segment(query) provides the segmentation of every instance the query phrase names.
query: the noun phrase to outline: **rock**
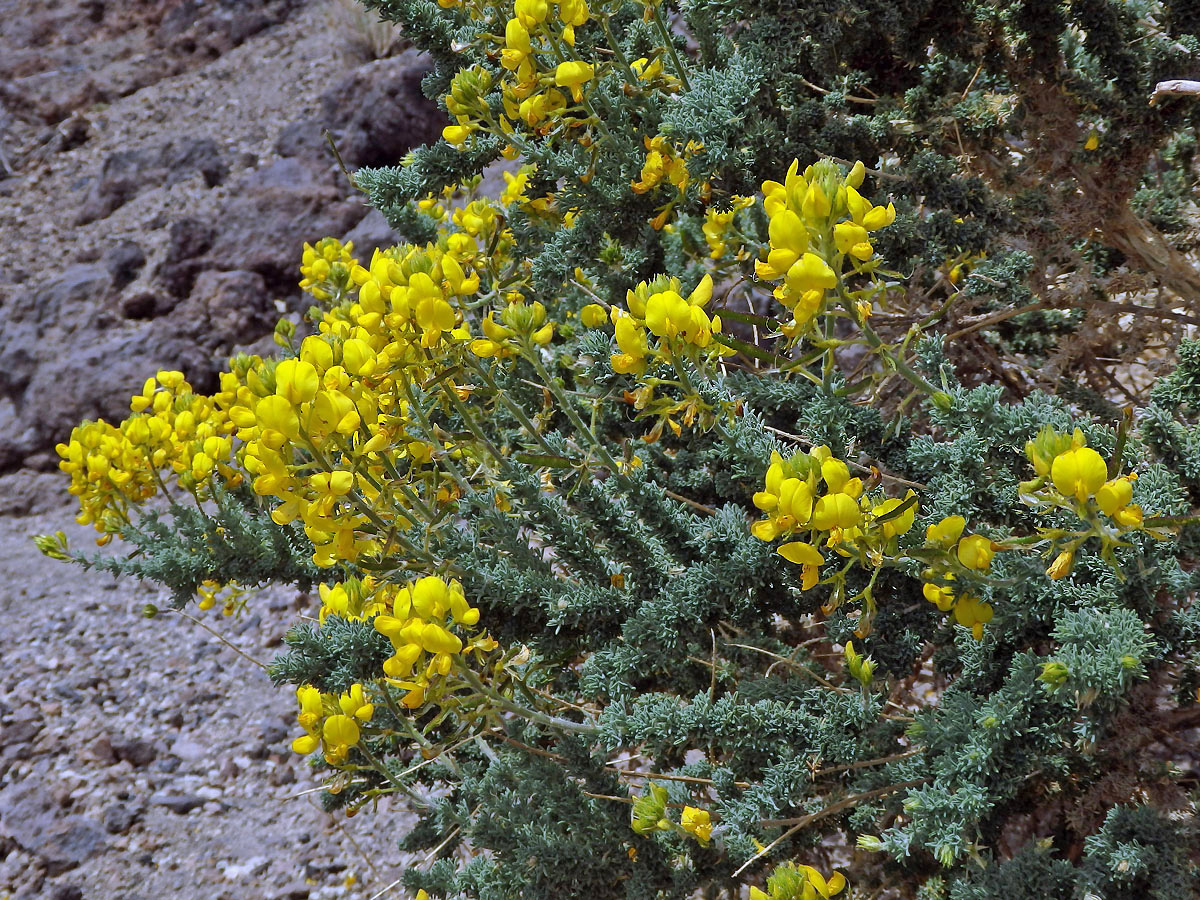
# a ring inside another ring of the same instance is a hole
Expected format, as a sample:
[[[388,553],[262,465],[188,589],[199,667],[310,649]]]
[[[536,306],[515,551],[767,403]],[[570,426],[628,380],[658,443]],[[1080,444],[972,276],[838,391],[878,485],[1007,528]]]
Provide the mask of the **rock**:
[[[103,163],[99,178],[92,186],[75,219],[77,224],[85,224],[105,218],[133,197],[144,186],[149,185],[156,160],[154,152],[147,150],[122,150],[110,154]]]
[[[188,137],[171,142],[163,146],[160,152],[159,165],[165,172],[164,180],[168,186],[189,177],[194,173],[198,173],[202,176],[206,186],[212,188],[222,183],[229,174],[229,169],[223,158],[219,145],[211,138]]]
[[[177,814],[184,815],[204,805],[205,800],[199,796],[183,794],[185,795],[155,795],[150,798],[151,804],[164,807]]]
[[[312,891],[312,887],[299,881],[297,881],[284,886],[268,896],[270,900],[307,900],[311,895]]]
[[[363,265],[367,265],[375,249],[387,249],[399,242],[400,238],[393,230],[382,213],[372,208],[356,226],[342,236],[342,242],[353,241],[354,253]]]
[[[411,48],[394,57],[371,62],[358,68],[322,97],[321,112],[317,119],[319,128],[329,128],[345,164],[352,166],[395,165],[411,148],[439,139],[442,129],[448,122],[444,114],[421,91],[421,81],[431,67],[428,57]]]
[[[18,398],[30,383],[37,369],[39,355],[44,351],[45,333],[53,322],[74,322],[84,315],[89,305],[97,305],[111,292],[112,280],[105,266],[98,264],[75,264],[40,285],[30,302],[0,306],[0,358],[5,362],[0,368],[0,397]],[[61,348],[54,348],[54,352],[61,352]]]
[[[139,244],[130,240],[122,240],[115,243],[102,257],[102,262],[109,273],[114,290],[120,290],[134,280],[145,264],[146,260],[145,252]]]
[[[238,267],[262,275],[270,299],[279,296],[295,296],[302,242],[345,233],[365,215],[366,210],[360,203],[342,201],[334,179],[327,171],[295,159],[279,161],[254,173],[223,211],[223,220],[229,224],[220,231],[208,255],[213,268],[229,269],[231,260],[238,260]]]
[[[186,217],[170,224],[166,257],[156,273],[169,294],[179,298],[186,297],[191,290],[198,273],[207,267],[208,263],[200,258],[212,245],[216,235],[216,229],[208,223],[192,217]]]
[[[254,271],[203,271],[199,275],[182,313],[199,326],[198,337],[203,346],[227,348],[272,330],[278,318],[278,312],[275,308],[263,277]]]
[[[144,805],[129,803],[113,803],[105,808],[102,815],[102,823],[105,831],[111,834],[122,834],[128,831],[141,817],[144,811]]]
[[[86,753],[90,757],[103,765],[111,765],[116,763],[117,758],[112,746],[110,738],[106,735],[101,735],[92,742],[87,748]]]
[[[62,884],[52,887],[48,895],[48,900],[83,900],[84,896],[82,888],[74,884]]]
[[[167,307],[162,298],[153,291],[144,291],[122,298],[118,307],[121,314],[125,319],[141,320],[153,318],[161,314]]]
[[[49,783],[36,777],[23,779],[4,788],[0,793],[0,838],[6,837],[41,860],[50,876],[60,874],[96,855],[105,845],[104,833],[87,817],[76,815],[64,815],[55,805]]]
[[[211,748],[203,743],[185,738],[179,738],[172,744],[171,751],[172,755],[186,762],[196,762],[209,757],[212,753]]]
[[[92,185],[76,218],[77,224],[86,224],[107,217],[142,191],[153,186],[175,184],[197,173],[201,175],[206,186],[211,188],[223,182],[230,171],[219,146],[213,139],[186,136],[173,139],[155,150],[150,148],[116,151],[105,159],[98,178]]]
[[[140,739],[125,741],[121,740],[113,742],[112,746],[115,756],[119,759],[128,762],[135,767],[143,767],[149,765],[157,756],[157,749],[152,741]]]

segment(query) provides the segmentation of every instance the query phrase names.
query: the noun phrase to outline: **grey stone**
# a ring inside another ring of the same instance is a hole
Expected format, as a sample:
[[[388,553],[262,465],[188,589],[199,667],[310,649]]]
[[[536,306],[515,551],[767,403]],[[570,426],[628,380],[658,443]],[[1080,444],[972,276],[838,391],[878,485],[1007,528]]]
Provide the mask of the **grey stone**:
[[[392,229],[384,216],[379,210],[371,209],[354,228],[344,234],[341,241],[352,241],[354,245],[354,254],[366,265],[376,249],[387,249],[398,243],[400,238]]]
[[[149,765],[157,756],[157,750],[153,742],[141,739],[112,741],[112,748],[115,755],[118,759],[125,761],[136,767],[143,767]]]
[[[139,244],[130,240],[122,240],[115,243],[103,256],[102,262],[109,274],[114,289],[119,290],[123,288],[135,279],[145,264],[146,260],[145,252]]]
[[[150,798],[151,804],[164,807],[177,814],[184,815],[203,806],[206,801],[198,796],[186,794],[182,795],[155,795]]]
[[[90,818],[77,815],[64,816],[55,804],[50,785],[36,776],[9,785],[0,792],[0,836],[9,838],[24,850],[39,858],[51,877],[76,866],[99,853],[105,846],[104,833]]]
[[[144,811],[144,805],[132,803],[113,803],[105,808],[102,815],[102,823],[105,831],[111,834],[122,834],[128,831],[141,817]]]

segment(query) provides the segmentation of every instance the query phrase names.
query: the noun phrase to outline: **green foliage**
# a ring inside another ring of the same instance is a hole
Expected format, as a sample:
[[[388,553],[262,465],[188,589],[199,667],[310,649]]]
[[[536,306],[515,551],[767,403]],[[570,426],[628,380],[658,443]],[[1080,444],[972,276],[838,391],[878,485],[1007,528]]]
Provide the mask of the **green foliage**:
[[[445,138],[388,167],[358,171],[354,182],[412,243],[367,270],[331,244],[305,255],[303,286],[319,300],[321,373],[293,346],[291,363],[236,364],[222,403],[249,486],[212,494],[113,526],[137,553],[85,562],[167,584],[181,604],[204,582],[356,582],[377,605],[323,603],[321,619],[293,627],[272,679],[320,693],[301,742],[347,774],[323,800],[329,810],[356,810],[383,793],[408,796],[419,819],[402,848],[432,857],[403,883],[445,898],[686,898],[763,885],[775,900],[817,889],[799,858],[844,868],[861,896],[939,898],[1185,898],[1198,890],[1194,779],[1178,768],[1200,685],[1200,524],[1200,343],[1186,341],[1135,416],[1120,411],[1132,391],[1096,349],[1124,339],[1099,319],[1132,278],[1196,296],[1177,250],[1152,228],[1179,231],[1193,190],[1195,104],[1145,104],[1156,80],[1180,73],[1200,46],[1194,3],[1077,2],[687,0],[677,5],[602,2],[567,36],[562,3],[513,11],[559,29],[539,50],[555,59],[517,87],[509,7],[449,0],[373,0],[436,64],[424,87],[456,116]],[[525,200],[485,207],[493,223],[455,230],[483,170],[512,156],[527,164]],[[473,617],[417,610],[417,575],[460,588]],[[541,118],[518,105],[551,89],[564,106]],[[730,248],[713,248],[712,223],[732,210]],[[713,838],[685,826],[680,810],[712,814]],[[807,256],[817,260],[817,286],[789,291]],[[572,64],[596,65],[568,105]],[[487,86],[469,94],[455,72],[468,65]],[[79,450],[74,476],[109,465]],[[443,221],[416,204],[436,199],[456,210]],[[633,311],[654,298],[680,320]],[[636,318],[641,350],[618,327]],[[373,710],[348,695],[368,684]],[[849,210],[854,185],[869,212]]]

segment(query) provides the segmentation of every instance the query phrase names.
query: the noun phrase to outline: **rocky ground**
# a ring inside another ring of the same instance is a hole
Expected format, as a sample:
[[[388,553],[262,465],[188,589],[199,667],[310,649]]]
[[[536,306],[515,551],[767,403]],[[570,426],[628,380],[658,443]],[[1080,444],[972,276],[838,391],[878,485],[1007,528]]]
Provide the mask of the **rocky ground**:
[[[287,591],[264,595],[242,621],[205,617],[244,657],[189,620],[171,614],[150,621],[139,614],[155,590],[44,560],[31,548],[30,535],[63,527],[79,547],[91,540],[87,530],[74,524],[52,448],[84,417],[121,418],[131,394],[159,367],[181,368],[199,389],[211,387],[222,363],[235,348],[266,345],[280,311],[301,308],[295,284],[301,242],[331,235],[354,238],[365,250],[392,238],[384,222],[363,205],[327,151],[321,131],[329,128],[348,166],[388,163],[441,130],[438,112],[419,95],[423,60],[333,0],[0,0],[0,235],[7,263],[0,270],[0,479],[0,672],[0,899],[111,900],[372,897],[396,880],[395,841],[407,825],[401,810],[348,819],[320,813],[306,765],[287,748],[295,732],[293,698],[273,688],[254,660],[269,661],[290,621],[312,602]]]
[[[312,598],[279,590],[258,596],[241,620],[224,619],[217,610],[193,613],[246,656],[189,620],[168,613],[150,621],[140,613],[146,604],[165,599],[144,586],[38,558],[29,535],[65,527],[76,547],[86,547],[94,534],[70,521],[74,510],[60,499],[61,480],[52,474],[20,473],[0,477],[0,578],[8,587],[0,598],[0,898],[71,900],[289,900],[373,897],[399,877],[395,845],[410,820],[402,809],[382,809],[349,819],[320,812],[314,777],[288,744],[298,732],[290,692],[274,688],[255,661],[267,662],[279,651],[286,626],[302,610],[311,611]],[[385,896],[408,896],[398,886]]]

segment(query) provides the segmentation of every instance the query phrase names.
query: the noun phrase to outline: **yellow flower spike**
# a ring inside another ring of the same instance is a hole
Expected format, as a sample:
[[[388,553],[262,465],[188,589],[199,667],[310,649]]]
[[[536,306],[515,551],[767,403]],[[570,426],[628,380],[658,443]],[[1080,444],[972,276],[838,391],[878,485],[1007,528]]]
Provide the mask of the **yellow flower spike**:
[[[860,187],[864,180],[866,171],[863,161],[856,161],[844,180],[844,184],[848,187],[856,189]]]
[[[1051,478],[1056,488],[1065,496],[1073,496],[1081,503],[1085,502],[1105,484],[1107,477],[1107,465],[1098,452],[1088,447],[1075,447],[1056,456],[1051,466]]]
[[[1097,150],[1100,142],[1098,130],[1092,128],[1084,144],[1084,150],[1089,152]]]
[[[707,847],[710,841],[713,828],[709,811],[696,808],[689,806],[685,806],[681,815],[681,828],[686,832],[695,836],[702,847]]]
[[[568,61],[559,64],[555,71],[555,86],[569,88],[574,101],[579,103],[582,99],[582,85],[594,79],[594,70],[591,64],[580,61]]]
[[[961,536],[965,527],[966,521],[964,517],[956,515],[943,518],[938,524],[928,526],[926,530],[926,543],[946,549],[954,546]]]
[[[981,535],[970,535],[962,538],[958,545],[957,552],[957,559],[967,568],[979,571],[987,571],[990,567],[996,548],[991,540]]]

